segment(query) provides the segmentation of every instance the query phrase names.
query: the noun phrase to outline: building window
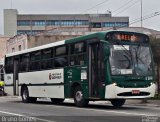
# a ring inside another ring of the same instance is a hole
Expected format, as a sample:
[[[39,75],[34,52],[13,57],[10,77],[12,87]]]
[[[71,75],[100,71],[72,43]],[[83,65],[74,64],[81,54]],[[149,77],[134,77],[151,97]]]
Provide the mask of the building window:
[[[30,20],[18,20],[17,22],[17,26],[30,26],[31,24],[30,25]]]
[[[46,23],[47,26],[77,26],[88,25],[88,20],[47,20]]]
[[[75,20],[75,26],[88,25],[88,21],[86,20]]]
[[[101,28],[101,23],[91,23],[91,27],[96,28]]]
[[[47,26],[50,26],[55,25],[55,21],[53,20],[47,20],[46,23]]]
[[[19,36],[21,34],[34,35],[43,31],[44,30],[18,30],[17,33]]]
[[[19,45],[18,48],[19,51],[23,50],[21,49],[21,45]]]
[[[12,53],[15,52],[15,48],[12,48]]]
[[[63,20],[62,22],[61,20],[61,25],[64,26],[74,26],[74,20]]]
[[[18,35],[23,34],[31,35],[32,34],[32,30],[18,30],[17,33]]]
[[[128,27],[129,25],[129,23],[127,22],[104,22],[103,25],[103,27]]]
[[[55,26],[60,26],[61,24],[62,23],[58,20],[55,21]]]
[[[32,26],[45,26],[46,25],[45,20],[33,20],[32,22]]]

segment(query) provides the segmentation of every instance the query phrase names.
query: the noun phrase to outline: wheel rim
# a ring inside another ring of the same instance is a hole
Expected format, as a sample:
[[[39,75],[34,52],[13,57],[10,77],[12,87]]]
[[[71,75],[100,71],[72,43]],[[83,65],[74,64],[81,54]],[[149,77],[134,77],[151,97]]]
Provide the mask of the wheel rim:
[[[76,94],[75,99],[76,97],[76,101],[78,101],[78,102],[82,100],[83,98],[83,96],[82,91],[77,91]]]
[[[27,90],[24,90],[23,95],[23,99],[26,100],[27,98]]]

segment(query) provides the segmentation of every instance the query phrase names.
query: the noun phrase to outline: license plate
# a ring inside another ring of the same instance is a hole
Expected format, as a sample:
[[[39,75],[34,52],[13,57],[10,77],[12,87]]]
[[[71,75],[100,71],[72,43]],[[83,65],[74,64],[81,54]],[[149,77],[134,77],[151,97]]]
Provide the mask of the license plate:
[[[140,94],[140,90],[132,90],[132,94]]]

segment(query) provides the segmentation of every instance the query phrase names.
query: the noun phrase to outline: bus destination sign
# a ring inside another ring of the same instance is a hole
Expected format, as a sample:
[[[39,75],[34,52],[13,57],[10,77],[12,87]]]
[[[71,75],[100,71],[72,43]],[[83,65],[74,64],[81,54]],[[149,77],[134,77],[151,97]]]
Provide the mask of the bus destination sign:
[[[149,41],[149,40],[148,36],[144,35],[145,34],[132,33],[118,32],[110,32],[112,33],[108,33],[106,36],[107,41],[112,42],[118,42],[116,41],[121,42],[126,42],[141,43],[148,43]]]

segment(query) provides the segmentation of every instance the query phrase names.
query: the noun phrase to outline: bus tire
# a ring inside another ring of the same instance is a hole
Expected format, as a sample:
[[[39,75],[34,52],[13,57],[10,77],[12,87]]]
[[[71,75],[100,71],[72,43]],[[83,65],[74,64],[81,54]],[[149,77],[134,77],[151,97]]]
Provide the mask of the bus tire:
[[[51,98],[52,103],[55,104],[59,104],[63,102],[65,100],[62,98]]]
[[[74,102],[77,107],[84,107],[88,105],[89,101],[90,100],[85,99],[84,96],[82,88],[79,86],[77,86],[74,91]]]
[[[30,101],[28,88],[26,87],[27,86],[23,87],[21,92],[22,102],[25,103],[29,103]]]
[[[35,103],[37,100],[37,98],[35,97],[29,97],[29,102],[31,103]]]
[[[112,105],[115,107],[122,107],[124,104],[126,100],[127,99],[114,99],[110,100]]]

